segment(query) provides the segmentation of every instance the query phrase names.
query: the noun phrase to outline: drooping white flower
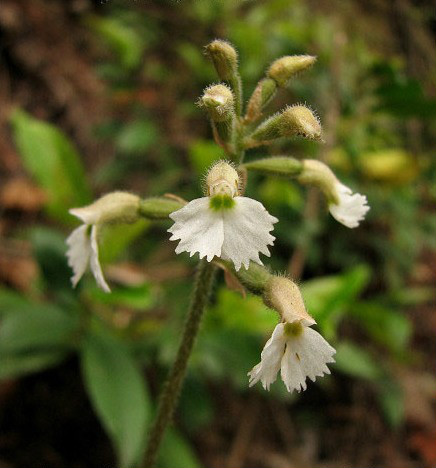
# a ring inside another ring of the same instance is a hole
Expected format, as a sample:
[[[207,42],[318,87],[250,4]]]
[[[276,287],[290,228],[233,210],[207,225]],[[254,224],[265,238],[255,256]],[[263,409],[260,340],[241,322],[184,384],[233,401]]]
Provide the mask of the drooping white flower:
[[[269,256],[268,246],[273,244],[275,237],[270,234],[273,229],[273,224],[277,222],[277,218],[271,216],[260,202],[246,197],[237,196],[239,179],[236,170],[226,162],[219,162],[212,168],[207,177],[208,196],[193,200],[181,209],[170,214],[170,218],[176,221],[168,231],[172,234],[170,240],[180,240],[176,250],[177,254],[186,251],[192,256],[198,251],[200,258],[206,257],[209,262],[216,256],[233,262],[237,271],[244,265],[247,269],[251,260],[262,265],[259,253]]]
[[[68,247],[67,254],[69,266],[73,269],[73,275],[71,279],[74,288],[85,272],[89,265],[98,285],[106,292],[110,292],[110,289],[104,278],[99,260],[98,245],[98,237],[100,228],[105,224],[120,222],[131,222],[137,219],[140,198],[135,195],[123,192],[114,192],[102,197],[92,204],[81,208],[76,208],[69,210],[70,213],[80,219],[84,224],[75,229],[66,240]]]
[[[370,208],[368,205],[366,196],[356,193],[353,194],[351,189],[338,181],[335,185],[338,203],[332,202],[329,203],[329,210],[331,214],[337,221],[350,228],[356,228],[363,219]]]
[[[335,352],[334,348],[329,345],[320,334],[308,326],[304,326],[300,321],[291,323],[279,323],[275,328],[271,337],[266,344],[261,354],[261,362],[254,367],[248,374],[250,378],[249,383],[250,387],[261,381],[263,387],[267,390],[276,379],[277,373],[281,370],[281,377],[286,387],[289,392],[305,390],[307,386],[306,381],[307,377],[313,381],[325,374],[331,374],[326,364],[334,362],[333,356]]]
[[[327,199],[330,213],[337,221],[350,228],[356,228],[365,217],[370,208],[368,205],[366,196],[357,193],[353,193],[351,189],[339,181],[329,167],[325,164],[316,160],[303,160],[303,169],[298,178],[300,182],[310,184],[316,186],[322,190]]]

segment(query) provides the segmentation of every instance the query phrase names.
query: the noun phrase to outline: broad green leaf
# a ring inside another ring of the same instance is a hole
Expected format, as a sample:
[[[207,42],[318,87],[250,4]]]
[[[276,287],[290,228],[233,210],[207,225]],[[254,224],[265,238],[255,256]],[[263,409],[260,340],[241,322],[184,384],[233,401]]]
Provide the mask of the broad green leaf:
[[[109,294],[106,293],[99,288],[92,289],[92,298],[104,304],[126,307],[143,311],[148,309],[155,303],[155,296],[150,284],[142,284],[144,285],[129,287],[117,288]]]
[[[334,367],[346,374],[352,377],[375,381],[379,379],[383,374],[383,370],[375,359],[367,351],[356,345],[348,342],[341,342],[336,348],[336,353],[335,357],[336,363]]]
[[[40,371],[58,364],[64,359],[66,355],[64,352],[56,351],[41,351],[29,353],[5,354],[0,351],[0,379],[8,379],[20,377],[27,374]]]
[[[144,377],[126,347],[123,343],[111,337],[105,336],[90,335],[85,339],[81,353],[82,370],[85,384],[91,401],[103,425],[111,439],[117,452],[120,466],[127,468],[136,464],[142,455],[143,446],[146,435],[146,428],[150,417],[151,405],[149,396]]]
[[[146,45],[143,40],[135,30],[120,18],[99,16],[89,16],[86,20],[86,24],[99,34],[103,40],[117,55],[123,67],[127,69],[132,69],[138,67],[141,62],[143,53]]]
[[[50,287],[51,292],[61,289],[71,291],[71,283],[70,279],[72,271],[67,262],[66,251],[67,247],[65,242],[66,236],[54,230],[43,227],[39,227],[32,230],[31,235],[31,239],[33,246],[33,251],[46,285]]]
[[[271,333],[278,321],[278,316],[274,311],[265,306],[260,298],[256,296],[250,295],[244,298],[238,293],[222,287],[218,292],[216,304],[211,309],[206,318],[206,326],[211,327],[218,321],[218,326],[224,329],[228,329],[239,330],[245,333],[255,333],[266,334]]]
[[[99,246],[99,254],[101,263],[104,263],[114,261],[118,259],[122,253],[126,251],[128,245],[145,232],[151,224],[151,222],[145,219],[141,219],[132,224],[121,224],[111,225],[104,228],[102,237]]]
[[[337,325],[345,312],[355,306],[356,299],[369,281],[370,272],[367,266],[360,265],[342,275],[332,276],[319,278],[305,282],[302,287],[302,292],[308,311],[317,321],[323,333],[330,340],[335,338]]]
[[[174,428],[169,428],[164,437],[160,449],[158,459],[158,468],[200,468],[203,466],[196,456],[192,448],[183,436]]]
[[[412,332],[412,325],[409,319],[399,310],[394,310],[375,301],[358,303],[351,309],[351,315],[357,319],[372,337],[378,342],[386,346],[393,351],[400,351],[405,349],[409,342]]]
[[[405,414],[405,410],[404,393],[399,383],[389,378],[380,379],[378,392],[377,396],[385,417],[390,426],[394,428],[400,427],[404,420]]]
[[[158,134],[157,128],[155,126],[150,120],[139,120],[138,121],[134,121],[124,126],[120,131],[116,139],[117,146],[120,151],[126,154],[143,154],[156,142]]]
[[[0,328],[0,351],[3,353],[16,353],[36,349],[63,348],[71,346],[75,335],[78,331],[78,317],[71,315],[59,308],[51,304],[40,304],[18,299],[14,305],[11,301],[12,296],[4,303],[0,302],[0,310],[3,310]]]
[[[21,110],[16,110],[13,114],[11,119],[14,139],[25,167],[45,191],[48,197],[46,208],[49,215],[58,220],[69,223],[73,222],[73,217],[68,214],[68,208],[85,205],[90,202],[91,196],[90,191],[86,181],[85,174],[77,151],[68,139],[60,130],[48,123],[38,120]]]
[[[214,162],[218,160],[222,157],[222,149],[215,143],[211,141],[198,139],[190,146],[189,151],[189,157],[191,165],[195,170],[198,176],[204,175]]]

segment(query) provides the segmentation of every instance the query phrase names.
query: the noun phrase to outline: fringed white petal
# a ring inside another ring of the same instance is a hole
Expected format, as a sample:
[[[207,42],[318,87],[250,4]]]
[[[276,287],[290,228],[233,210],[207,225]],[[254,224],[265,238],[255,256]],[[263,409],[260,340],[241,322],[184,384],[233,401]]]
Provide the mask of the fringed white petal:
[[[301,335],[297,337],[291,337],[287,338],[286,351],[281,364],[282,378],[287,388],[290,393],[294,388],[298,391],[307,389],[305,381],[307,377],[314,381],[325,374],[331,374],[326,364],[335,362],[333,356],[336,352],[318,332],[309,327],[304,327]]]
[[[68,246],[68,249],[66,254],[68,258],[68,264],[72,269],[74,274],[71,279],[73,286],[75,287],[87,268],[91,254],[91,242],[89,234],[89,226],[85,224],[80,226],[73,231],[67,239],[66,242]]]
[[[102,270],[100,265],[98,253],[98,241],[97,237],[98,233],[97,226],[93,224],[91,231],[91,247],[90,264],[91,270],[94,276],[97,283],[105,292],[109,293],[110,289],[104,278]]]
[[[285,352],[281,360],[281,377],[289,393],[296,389],[299,392],[306,389],[306,376],[303,371],[299,357],[291,347],[288,341]]]
[[[284,324],[280,323],[275,328],[271,337],[267,342],[261,354],[261,362],[256,365],[248,374],[250,378],[249,385],[250,387],[256,384],[260,380],[264,389],[269,390],[270,385],[276,380],[277,374],[280,369],[282,357],[285,349],[286,342],[284,336]]]
[[[329,206],[329,210],[331,214],[337,221],[350,228],[356,228],[363,219],[370,208],[367,204],[367,200],[366,196],[356,193],[353,194],[350,188],[338,182],[336,185],[336,189],[339,200],[338,204],[331,203]]]
[[[175,221],[174,225],[167,231],[173,234],[169,240],[180,240],[176,250],[177,254],[185,251],[190,253],[191,257],[198,251],[200,258],[206,257],[209,262],[216,256],[220,256],[224,238],[223,222],[223,218],[220,211],[211,210],[209,206],[210,200],[208,197],[193,200],[181,209],[170,214],[170,218]]]
[[[231,260],[234,263],[236,271],[240,270],[242,263],[247,270],[251,260],[261,265],[262,263],[259,257],[259,252],[267,256],[271,256],[267,247],[274,244],[275,237],[270,234],[273,229],[273,224],[279,221],[278,219],[270,215],[262,204],[255,200],[245,197],[234,197],[235,205],[232,209],[223,210],[222,213],[224,224],[224,241],[222,245],[222,251],[221,255],[223,259]]]

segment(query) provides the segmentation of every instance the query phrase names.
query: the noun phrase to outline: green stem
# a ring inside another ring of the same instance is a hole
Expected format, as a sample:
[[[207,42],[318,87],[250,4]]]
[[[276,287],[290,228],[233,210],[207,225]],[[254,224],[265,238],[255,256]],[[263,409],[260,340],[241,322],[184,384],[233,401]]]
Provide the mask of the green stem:
[[[184,378],[186,374],[188,361],[198,332],[202,316],[207,305],[214,281],[216,272],[216,266],[203,260],[199,263],[191,303],[186,320],[182,337],[177,354],[176,359],[165,383],[160,398],[156,418],[153,426],[150,432],[143,464],[143,468],[152,468],[155,464],[159,448],[167,427],[172,420]]]

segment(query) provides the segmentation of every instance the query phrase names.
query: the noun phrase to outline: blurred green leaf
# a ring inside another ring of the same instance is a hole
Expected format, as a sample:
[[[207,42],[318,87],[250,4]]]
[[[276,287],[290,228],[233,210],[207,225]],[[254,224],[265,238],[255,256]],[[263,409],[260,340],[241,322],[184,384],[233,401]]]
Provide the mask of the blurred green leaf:
[[[145,219],[141,219],[132,224],[118,224],[107,226],[104,228],[100,245],[99,254],[101,263],[108,263],[117,260],[122,254],[126,252],[128,246],[131,243],[145,232],[151,224],[151,222]]]
[[[59,364],[64,359],[66,355],[64,352],[56,351],[40,351],[29,353],[5,354],[0,350],[0,379],[9,379],[19,377],[31,373],[41,371]]]
[[[342,275],[333,276],[318,278],[305,282],[302,286],[302,293],[305,300],[308,311],[316,319],[326,338],[330,340],[335,338],[337,325],[345,312],[352,309],[355,305],[356,299],[368,283],[370,275],[370,269],[365,265],[360,265]]]
[[[177,467],[184,468],[200,468],[203,466],[199,461],[190,445],[182,435],[174,428],[169,428],[164,437],[159,451],[158,462],[158,468],[173,468]]]
[[[123,343],[109,336],[89,335],[84,342],[81,352],[82,369],[85,385],[92,403],[102,423],[116,448],[119,460],[119,465],[127,468],[139,462],[142,452],[146,434],[146,428],[150,418],[151,404],[144,377],[138,368],[133,358]]]
[[[272,310],[265,306],[262,301],[258,296],[250,295],[244,298],[241,294],[222,287],[218,292],[216,304],[211,308],[210,312],[207,316],[205,325],[208,327],[239,330],[245,333],[254,333],[267,334],[271,332],[277,324],[278,318],[277,314]]]
[[[335,357],[336,363],[333,367],[352,377],[375,381],[379,379],[383,374],[383,370],[375,359],[367,351],[352,343],[348,342],[343,342],[336,346],[336,353]]]
[[[67,213],[69,208],[85,205],[90,202],[91,194],[80,158],[75,148],[63,133],[55,127],[45,122],[38,120],[21,110],[16,110],[12,115],[11,119],[14,139],[25,167],[45,191],[48,197],[46,208],[49,215],[58,220],[71,224],[74,218]]]
[[[40,304],[28,301],[24,301],[18,297],[14,304],[10,295],[6,301],[2,303],[0,298],[0,309],[3,309],[0,330],[0,351],[3,353],[14,353],[36,349],[63,348],[71,346],[73,337],[78,331],[79,322],[77,316],[71,315],[52,304]]]
[[[116,142],[118,150],[127,154],[144,154],[151,146],[155,144],[158,136],[158,130],[151,120],[137,120],[124,125],[116,137]]]
[[[405,414],[405,410],[404,393],[399,383],[389,378],[385,378],[380,380],[378,387],[378,392],[377,396],[385,418],[392,428],[396,428],[400,427],[404,420]]]
[[[107,294],[99,288],[93,288],[91,292],[92,299],[101,303],[110,305],[126,307],[143,311],[148,309],[155,303],[155,295],[150,284],[143,284],[143,285],[128,287],[114,289],[111,294]]]
[[[211,141],[198,139],[192,143],[189,149],[189,156],[190,162],[195,171],[198,176],[203,176],[206,172],[212,165],[215,161],[219,160],[222,156],[222,149],[215,143]]]
[[[70,279],[72,271],[67,262],[65,236],[54,230],[43,227],[37,227],[31,231],[31,238],[34,255],[38,263],[41,272],[46,283],[50,288],[51,292],[61,289],[71,290],[71,283]]]
[[[145,47],[144,39],[130,26],[121,19],[114,16],[109,17],[105,16],[90,16],[86,18],[86,24],[99,34],[104,41],[117,55],[123,67],[127,69],[131,69],[136,68],[140,65]]]
[[[375,340],[381,344],[396,352],[404,350],[408,344],[412,333],[412,325],[409,319],[399,310],[393,310],[374,300],[370,302],[363,302],[355,304],[351,309],[351,315],[359,321],[371,336]]]

